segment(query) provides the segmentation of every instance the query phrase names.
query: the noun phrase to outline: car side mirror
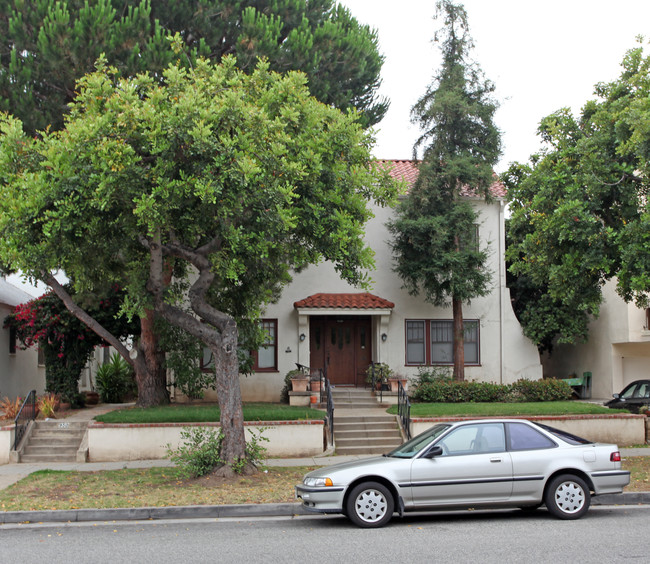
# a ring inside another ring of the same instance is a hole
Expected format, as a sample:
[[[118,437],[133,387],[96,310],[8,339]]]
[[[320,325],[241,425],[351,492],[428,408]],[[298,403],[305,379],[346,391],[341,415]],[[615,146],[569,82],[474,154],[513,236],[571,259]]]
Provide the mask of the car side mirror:
[[[426,458],[430,459],[441,455],[443,452],[442,446],[436,445],[432,447],[425,453],[424,458]]]
[[[614,393],[613,396],[613,398],[618,400],[619,398],[620,400],[620,394],[616,393]]]

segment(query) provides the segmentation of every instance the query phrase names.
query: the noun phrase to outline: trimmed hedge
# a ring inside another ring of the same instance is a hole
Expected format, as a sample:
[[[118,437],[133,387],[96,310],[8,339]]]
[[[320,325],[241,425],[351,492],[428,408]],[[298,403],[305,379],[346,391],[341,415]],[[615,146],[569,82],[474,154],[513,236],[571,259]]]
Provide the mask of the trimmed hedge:
[[[535,381],[522,379],[512,384],[496,384],[487,382],[457,381],[444,378],[438,378],[422,381],[416,385],[412,393],[412,397],[415,401],[438,403],[519,402],[536,402],[569,400],[572,396],[572,389],[565,381],[552,379]]]

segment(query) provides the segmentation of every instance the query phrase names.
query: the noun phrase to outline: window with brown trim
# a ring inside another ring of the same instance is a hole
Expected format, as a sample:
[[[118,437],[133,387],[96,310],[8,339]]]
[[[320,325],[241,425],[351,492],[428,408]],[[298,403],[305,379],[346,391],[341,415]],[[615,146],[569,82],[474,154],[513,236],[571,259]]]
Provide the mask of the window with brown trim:
[[[260,323],[261,327],[265,334],[265,340],[258,350],[252,353],[254,361],[253,370],[257,372],[272,371],[277,371],[277,361],[278,357],[277,344],[277,319],[263,319]]]
[[[406,365],[453,365],[453,320],[406,320]],[[478,320],[464,320],[464,327],[465,332],[464,341],[465,365],[480,365],[480,326]]]

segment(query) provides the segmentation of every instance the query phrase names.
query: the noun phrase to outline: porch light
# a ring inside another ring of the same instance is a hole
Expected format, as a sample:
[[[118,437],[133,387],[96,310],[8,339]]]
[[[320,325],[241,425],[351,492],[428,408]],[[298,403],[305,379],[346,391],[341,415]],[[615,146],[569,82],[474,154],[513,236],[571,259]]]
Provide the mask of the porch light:
[[[381,336],[382,343],[383,341],[384,343],[387,339],[387,334],[385,333],[384,332]]]
[[[306,339],[306,335],[303,333],[301,333],[299,337],[300,342],[302,342]]]

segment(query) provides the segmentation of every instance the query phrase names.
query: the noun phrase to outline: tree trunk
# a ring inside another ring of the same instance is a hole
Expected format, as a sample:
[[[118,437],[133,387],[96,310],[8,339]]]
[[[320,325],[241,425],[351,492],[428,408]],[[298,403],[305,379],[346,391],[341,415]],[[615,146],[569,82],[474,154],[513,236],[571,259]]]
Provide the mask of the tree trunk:
[[[456,298],[452,298],[453,310],[453,355],[454,359],[453,374],[454,379],[458,381],[464,381],[464,328],[463,321],[462,302]]]
[[[220,411],[220,417],[221,429],[224,436],[222,446],[221,457],[227,464],[215,472],[220,475],[229,475],[233,474],[232,465],[245,457],[245,439],[244,424],[239,376],[239,365],[237,354],[238,331],[235,320],[231,320],[222,332],[221,346],[210,346],[215,360],[216,386]]]
[[[167,383],[165,363],[165,353],[159,349],[157,336],[154,329],[155,314],[153,310],[147,310],[145,316],[141,318],[141,333],[137,352],[143,356],[143,362],[135,363],[134,365],[138,390],[137,406],[142,407],[149,407],[159,405],[166,405],[170,403],[169,392],[167,388]]]

